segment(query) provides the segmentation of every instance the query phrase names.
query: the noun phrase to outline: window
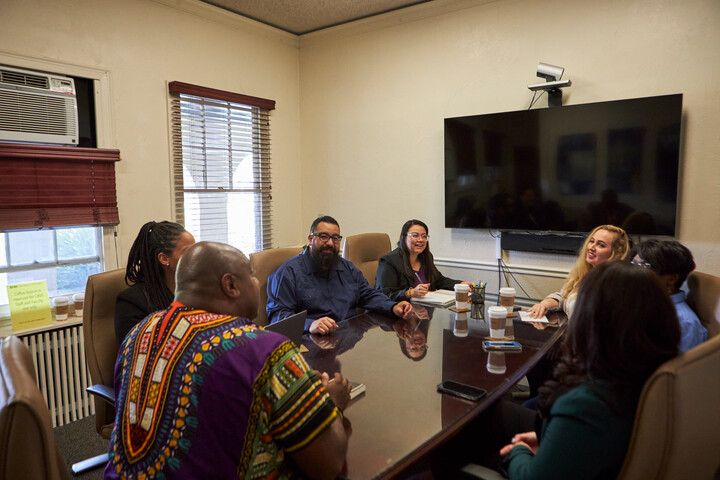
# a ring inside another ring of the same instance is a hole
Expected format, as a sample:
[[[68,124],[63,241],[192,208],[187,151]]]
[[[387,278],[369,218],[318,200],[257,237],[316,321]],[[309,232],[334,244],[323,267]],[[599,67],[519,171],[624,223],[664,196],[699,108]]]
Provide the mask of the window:
[[[50,297],[84,291],[88,276],[102,271],[103,260],[102,255],[102,227],[81,226],[83,227],[47,228],[39,230],[16,230],[0,231],[0,306],[8,306],[7,285],[42,280],[46,280]]]
[[[271,247],[271,195],[269,113],[274,107],[274,101],[175,82],[170,83],[170,92],[173,96],[171,119],[172,124],[174,195],[176,219],[199,240],[213,241],[231,244],[247,254]]]

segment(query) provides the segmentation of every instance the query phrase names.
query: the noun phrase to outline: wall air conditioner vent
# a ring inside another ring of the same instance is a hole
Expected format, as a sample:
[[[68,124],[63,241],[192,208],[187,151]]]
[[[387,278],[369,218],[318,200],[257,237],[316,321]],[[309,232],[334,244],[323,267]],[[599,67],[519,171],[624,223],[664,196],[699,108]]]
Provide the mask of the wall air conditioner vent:
[[[67,145],[77,145],[79,137],[77,103],[74,82],[72,78],[58,75],[35,72],[0,66],[0,141],[43,143]]]

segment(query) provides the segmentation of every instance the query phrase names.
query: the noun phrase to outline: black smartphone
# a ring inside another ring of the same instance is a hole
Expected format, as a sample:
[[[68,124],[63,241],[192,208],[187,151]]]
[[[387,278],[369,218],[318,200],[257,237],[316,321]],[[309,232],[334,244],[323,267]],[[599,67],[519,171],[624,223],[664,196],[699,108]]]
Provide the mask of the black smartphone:
[[[483,348],[487,351],[498,351],[515,352],[522,351],[522,347],[521,344],[515,341],[501,341],[483,340]]]
[[[481,388],[472,386],[454,381],[445,381],[437,385],[438,392],[449,394],[472,401],[477,401],[484,397],[487,393],[487,391]]]

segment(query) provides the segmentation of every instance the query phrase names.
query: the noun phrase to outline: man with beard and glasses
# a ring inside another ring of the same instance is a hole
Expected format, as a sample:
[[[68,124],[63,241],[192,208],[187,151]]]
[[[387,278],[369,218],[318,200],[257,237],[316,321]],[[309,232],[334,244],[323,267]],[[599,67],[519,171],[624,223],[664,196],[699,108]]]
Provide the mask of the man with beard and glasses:
[[[329,216],[323,216],[316,219],[312,224],[308,240],[308,247],[300,254],[288,260],[269,276],[267,290],[268,298],[266,310],[269,323],[273,323],[295,313],[307,310],[307,318],[305,330],[314,333],[324,335],[334,332],[338,327],[338,322],[355,315],[357,307],[377,312],[407,318],[412,315],[413,309],[407,301],[395,302],[385,295],[371,287],[361,272],[351,262],[340,257],[339,250],[342,238],[337,220]]]

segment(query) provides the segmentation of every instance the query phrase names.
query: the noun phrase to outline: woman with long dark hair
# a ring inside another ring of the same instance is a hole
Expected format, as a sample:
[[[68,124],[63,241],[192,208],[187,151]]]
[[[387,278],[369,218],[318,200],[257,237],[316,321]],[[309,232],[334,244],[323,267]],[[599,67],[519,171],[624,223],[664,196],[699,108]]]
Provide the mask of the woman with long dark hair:
[[[173,300],[175,285],[175,272],[179,259],[186,248],[195,243],[194,237],[179,224],[166,221],[157,222],[151,221],[142,226],[130,250],[126,270],[125,281],[130,287],[118,294],[115,312],[115,330],[118,346],[133,327],[151,313],[167,308]]]
[[[406,222],[401,229],[400,238],[396,249],[380,258],[377,271],[375,288],[380,290],[392,299],[398,301],[408,300],[425,296],[427,292],[439,289],[453,289],[454,285],[458,283],[472,284],[468,282],[463,282],[444,277],[435,266],[429,246],[428,226],[420,220],[413,219]]]
[[[678,354],[679,326],[674,307],[658,278],[649,270],[619,262],[605,262],[589,271],[580,283],[575,310],[569,324],[564,346],[564,355],[554,371],[554,378],[540,388],[539,410],[543,420],[540,430],[516,434],[510,443],[501,449],[510,478],[596,479],[616,477],[622,465],[631,435],[638,399],[645,382],[658,367]]]

